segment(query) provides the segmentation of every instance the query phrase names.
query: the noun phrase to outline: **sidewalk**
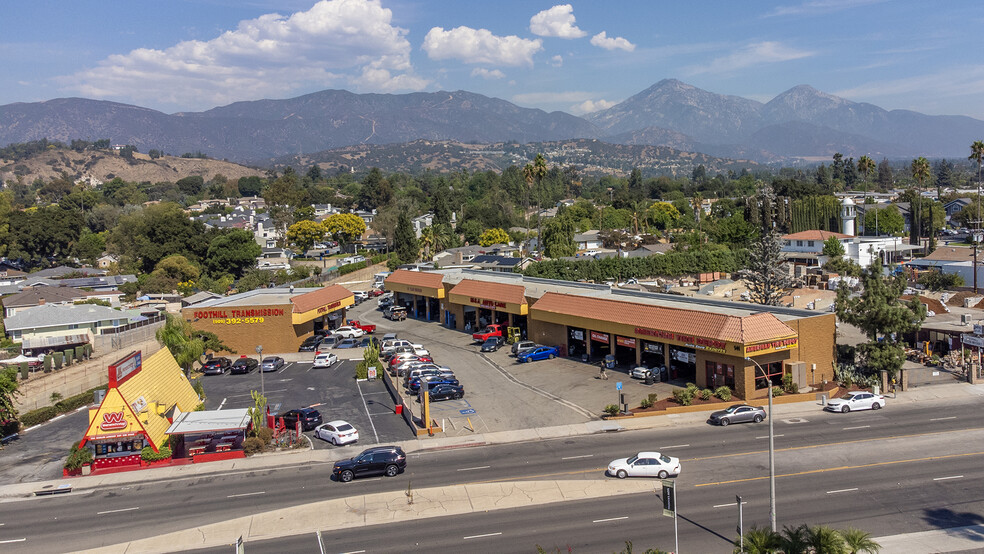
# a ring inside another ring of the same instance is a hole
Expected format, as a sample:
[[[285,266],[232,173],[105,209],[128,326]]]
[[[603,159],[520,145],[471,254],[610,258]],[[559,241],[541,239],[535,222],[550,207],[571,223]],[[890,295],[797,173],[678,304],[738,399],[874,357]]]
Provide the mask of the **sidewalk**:
[[[155,468],[139,471],[0,486],[0,499],[32,497],[35,491],[50,490],[69,483],[75,491],[142,482],[193,478],[209,474],[259,470],[299,464],[327,464],[356,455],[366,447],[360,445],[326,450],[312,450],[262,454],[248,458],[171,467]],[[595,421],[550,427],[479,434],[471,436],[412,439],[398,443],[407,453],[429,450],[535,441],[552,438],[579,436],[626,430],[651,429],[702,423],[717,406],[706,411],[605,421]],[[911,404],[948,399],[984,398],[984,385],[954,383],[923,388],[899,394],[898,398],[889,397],[889,404]],[[818,413],[820,406],[815,402],[775,405],[775,418],[780,419]]]

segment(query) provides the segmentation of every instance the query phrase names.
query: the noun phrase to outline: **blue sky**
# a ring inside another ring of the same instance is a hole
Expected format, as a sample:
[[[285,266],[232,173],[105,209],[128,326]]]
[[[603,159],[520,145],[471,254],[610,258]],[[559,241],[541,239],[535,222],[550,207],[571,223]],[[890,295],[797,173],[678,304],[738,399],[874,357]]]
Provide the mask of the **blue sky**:
[[[675,78],[710,91],[766,101],[795,85],[808,84],[829,93],[887,108],[984,118],[984,61],[980,49],[984,10],[971,1],[820,0],[777,2],[707,1],[601,1],[561,3],[505,0],[306,0],[199,0],[193,1],[35,0],[4,3],[0,24],[0,104],[74,96],[119,101],[169,112],[202,110],[240,100],[286,98],[329,88],[363,92],[397,93],[462,89],[507,100],[523,106],[581,114],[613,105],[665,78]]]

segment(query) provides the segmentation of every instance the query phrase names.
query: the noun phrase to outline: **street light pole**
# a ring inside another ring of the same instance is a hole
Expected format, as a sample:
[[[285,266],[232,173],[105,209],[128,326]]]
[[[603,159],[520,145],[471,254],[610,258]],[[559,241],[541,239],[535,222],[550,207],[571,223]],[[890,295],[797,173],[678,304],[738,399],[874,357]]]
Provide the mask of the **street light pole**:
[[[775,459],[774,436],[773,413],[773,398],[772,385],[766,372],[757,361],[749,357],[745,357],[745,361],[750,361],[755,365],[758,370],[762,371],[763,377],[768,383],[768,405],[769,411],[768,415],[769,427],[769,468],[770,490],[770,522],[772,531],[777,533],[776,499],[775,476]]]
[[[262,345],[258,345],[255,350],[259,356],[259,363],[258,367],[261,378],[261,395],[265,396],[264,377],[264,373],[262,365]],[[771,419],[771,404],[770,406],[770,421]]]

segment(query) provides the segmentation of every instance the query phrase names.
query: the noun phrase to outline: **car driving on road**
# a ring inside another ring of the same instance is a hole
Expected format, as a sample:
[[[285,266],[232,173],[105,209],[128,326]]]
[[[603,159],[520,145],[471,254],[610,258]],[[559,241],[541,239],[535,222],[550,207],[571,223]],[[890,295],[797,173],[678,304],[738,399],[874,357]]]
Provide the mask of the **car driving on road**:
[[[713,412],[709,417],[709,422],[717,425],[726,426],[732,423],[741,423],[748,422],[759,423],[766,418],[766,413],[763,407],[756,407],[745,404],[738,404],[728,407],[727,409]]]
[[[339,482],[349,482],[356,477],[383,475],[390,477],[394,477],[406,469],[406,456],[403,450],[398,446],[382,446],[368,449],[364,451],[357,456],[349,459],[336,462],[333,467],[332,474]]]
[[[681,466],[678,458],[671,457],[652,451],[647,452],[640,452],[632,457],[613,460],[608,466],[606,472],[609,475],[623,479],[627,477],[655,477],[663,479],[669,476],[678,476],[681,471]]]
[[[878,410],[886,404],[886,400],[884,396],[878,395],[865,391],[852,391],[838,398],[830,400],[824,409],[828,411],[835,412],[847,413],[853,410]]]

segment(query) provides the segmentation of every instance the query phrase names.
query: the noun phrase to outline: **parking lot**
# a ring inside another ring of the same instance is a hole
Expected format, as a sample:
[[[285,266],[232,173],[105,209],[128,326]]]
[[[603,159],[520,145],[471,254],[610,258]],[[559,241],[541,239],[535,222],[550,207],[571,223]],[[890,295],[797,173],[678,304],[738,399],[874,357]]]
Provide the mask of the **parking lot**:
[[[313,368],[311,361],[288,361],[278,372],[268,372],[262,375],[263,384],[271,413],[275,414],[298,408],[310,407],[319,411],[325,423],[339,418],[350,423],[360,432],[359,444],[369,445],[404,440],[413,436],[402,417],[395,414],[393,402],[382,381],[358,381],[354,378],[356,361],[343,359],[329,368]],[[203,376],[201,380],[205,387],[207,409],[247,408],[254,405],[249,391],[261,391],[260,372],[256,370],[249,374],[232,375],[228,374]],[[313,430],[304,434],[311,437],[315,448],[333,448],[329,443],[315,438]],[[307,360],[314,357],[312,353],[299,353],[288,357]],[[345,358],[354,357],[358,354],[345,354]]]

